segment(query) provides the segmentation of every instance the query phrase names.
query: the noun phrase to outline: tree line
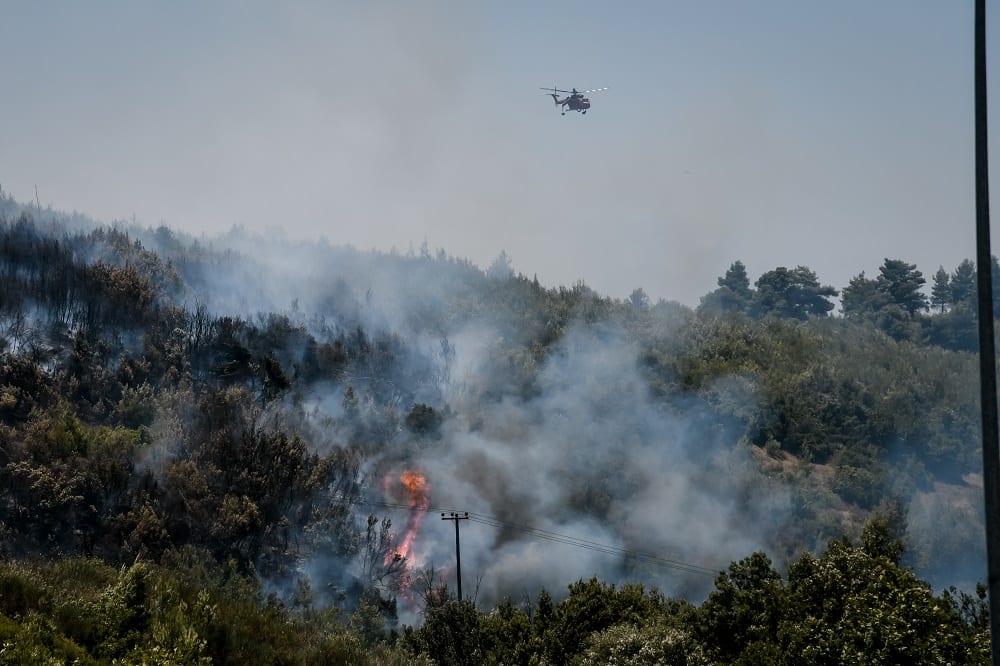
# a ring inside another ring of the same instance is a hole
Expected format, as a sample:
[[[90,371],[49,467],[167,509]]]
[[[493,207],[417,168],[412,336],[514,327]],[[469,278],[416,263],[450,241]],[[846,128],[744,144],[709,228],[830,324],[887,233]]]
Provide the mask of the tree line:
[[[950,273],[940,266],[933,276],[930,296],[925,293],[926,280],[917,266],[900,259],[885,258],[876,277],[868,278],[863,271],[851,279],[842,290],[821,284],[815,273],[804,265],[790,269],[783,267],[764,272],[751,288],[745,265],[736,260],[718,281],[718,288],[701,298],[699,310],[717,313],[738,313],[757,318],[769,316],[800,320],[828,316],[835,308],[832,298],[840,297],[841,313],[845,318],[868,322],[896,339],[931,344],[962,351],[978,350],[976,265],[966,258]],[[994,255],[992,261],[994,318],[1000,316],[1000,265]]]

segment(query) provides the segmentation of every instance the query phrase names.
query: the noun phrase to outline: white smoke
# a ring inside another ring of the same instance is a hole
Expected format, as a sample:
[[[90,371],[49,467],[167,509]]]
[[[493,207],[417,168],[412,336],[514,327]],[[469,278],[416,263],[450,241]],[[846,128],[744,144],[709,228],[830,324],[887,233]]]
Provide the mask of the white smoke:
[[[571,581],[592,576],[619,583],[632,579],[637,572],[619,552],[606,553],[588,544],[647,554],[716,571],[755,550],[768,548],[772,535],[788,516],[789,500],[783,490],[761,490],[757,470],[736,441],[716,441],[717,435],[703,429],[690,414],[673,411],[652,399],[637,367],[638,351],[615,326],[576,326],[550,350],[540,370],[531,398],[508,396],[493,403],[470,401],[451,405],[454,414],[442,443],[415,456],[412,463],[425,471],[432,486],[432,503],[487,516],[504,524],[469,523],[462,532],[463,572],[466,578],[481,579],[480,599],[486,603],[545,588],[557,594]],[[465,352],[490,348],[480,331],[456,336],[458,380],[475,394],[488,389],[493,377],[483,369],[485,358],[466,358]],[[711,584],[711,575],[686,572],[662,562],[642,568],[646,583],[660,586],[667,594],[704,594]],[[441,564],[455,558],[450,524],[423,523],[419,540],[426,544],[421,557]],[[549,534],[587,542],[570,546],[544,537]]]

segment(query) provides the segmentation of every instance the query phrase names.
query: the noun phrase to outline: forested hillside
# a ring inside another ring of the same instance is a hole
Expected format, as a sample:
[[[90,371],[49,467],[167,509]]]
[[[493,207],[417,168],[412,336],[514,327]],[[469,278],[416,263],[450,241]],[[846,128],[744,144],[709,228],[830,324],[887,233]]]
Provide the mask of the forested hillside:
[[[583,284],[550,288],[516,271],[504,252],[485,270],[440,251],[364,252],[326,240],[307,243],[234,231],[212,240],[26,207],[0,195],[0,484],[0,664],[47,658],[97,663],[420,663],[545,663],[641,663],[781,663],[845,663],[874,653],[885,664],[916,653],[918,662],[987,663],[983,600],[972,593],[984,570],[975,309],[975,266],[969,261],[926,278],[918,267],[893,257],[835,289],[805,266],[772,268],[751,282],[744,264],[735,260],[697,307],[649,299],[640,287],[625,300],[601,295]],[[455,600],[455,525],[439,519],[442,511],[471,512],[460,528],[465,601]]]

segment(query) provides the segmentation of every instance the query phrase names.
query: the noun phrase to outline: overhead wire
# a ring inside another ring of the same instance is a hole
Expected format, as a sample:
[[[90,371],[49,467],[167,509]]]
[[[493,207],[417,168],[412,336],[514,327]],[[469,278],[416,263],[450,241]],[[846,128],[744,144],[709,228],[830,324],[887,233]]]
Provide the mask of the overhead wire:
[[[472,512],[462,512],[468,513],[470,521],[501,529],[508,529],[518,531],[535,538],[620,557],[638,562],[670,568],[698,575],[715,577],[722,569],[714,569],[676,559],[583,539],[565,534],[505,521],[493,516]],[[371,500],[350,500],[344,499],[349,503],[368,505],[397,510],[432,512],[448,512],[454,510],[448,507],[423,506]]]
[[[490,526],[517,530],[537,538],[612,555],[616,555],[639,562],[649,563],[676,569],[691,573],[713,577],[717,574],[718,570],[674,559],[616,546],[608,545],[533,527],[525,526],[470,512],[470,520]]]

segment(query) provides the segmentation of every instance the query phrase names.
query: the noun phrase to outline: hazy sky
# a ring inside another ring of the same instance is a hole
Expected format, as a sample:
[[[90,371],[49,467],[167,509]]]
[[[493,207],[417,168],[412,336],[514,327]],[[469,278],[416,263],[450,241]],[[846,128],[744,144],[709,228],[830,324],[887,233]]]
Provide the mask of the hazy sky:
[[[486,266],[503,248],[516,269],[552,286],[583,281],[600,292],[622,298],[640,285],[652,296],[696,304],[734,259],[746,263],[752,280],[776,266],[805,264],[838,289],[862,269],[871,276],[885,257],[906,259],[929,275],[974,255],[972,1],[919,0],[565,2],[193,2],[66,2],[0,0],[0,187],[24,202],[39,197],[43,206],[80,211],[106,221],[135,217],[139,223],[212,233],[238,224],[253,230],[281,228],[289,235],[386,250],[428,245]],[[591,113],[560,115],[538,86],[611,89],[594,95]],[[1000,20],[989,16],[992,154],[997,153]]]

